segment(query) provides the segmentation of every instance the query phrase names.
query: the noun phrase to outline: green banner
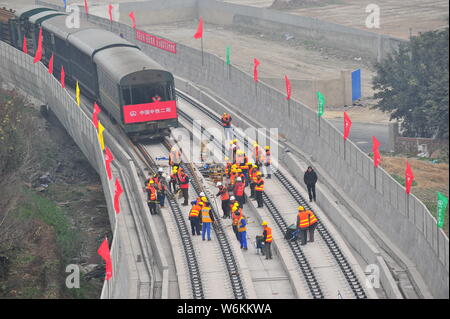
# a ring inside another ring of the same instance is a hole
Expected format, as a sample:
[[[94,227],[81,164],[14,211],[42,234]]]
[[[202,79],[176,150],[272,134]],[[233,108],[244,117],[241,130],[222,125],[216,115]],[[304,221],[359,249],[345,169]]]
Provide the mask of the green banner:
[[[230,62],[230,46],[227,46],[226,49],[226,64],[228,64],[229,66]]]
[[[321,117],[324,113],[325,98],[321,92],[317,92],[318,106],[318,116]]]
[[[442,228],[444,224],[445,215],[449,199],[445,196],[439,192],[437,192],[437,226],[440,228]]]

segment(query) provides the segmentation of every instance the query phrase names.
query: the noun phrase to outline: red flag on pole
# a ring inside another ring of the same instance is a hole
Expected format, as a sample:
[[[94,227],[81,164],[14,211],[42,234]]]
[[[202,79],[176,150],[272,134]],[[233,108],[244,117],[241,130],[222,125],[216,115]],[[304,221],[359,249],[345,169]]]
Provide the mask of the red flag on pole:
[[[86,15],[90,14],[89,13],[88,10],[89,12],[88,8],[88,4],[87,0],[84,0],[84,4]]]
[[[112,154],[108,147],[105,147],[105,164],[108,176],[108,180],[109,178],[111,181],[112,177],[111,167],[110,165],[113,160],[114,159]]]
[[[405,181],[406,194],[410,194],[410,190],[414,179],[414,176],[410,165],[408,161],[406,161]]]
[[[37,48],[34,59],[34,63],[35,63],[39,62],[42,58],[42,40],[43,42],[42,28],[40,28],[38,39],[38,43]]]
[[[115,187],[114,205],[114,207],[117,215],[118,214],[120,213],[120,205],[119,201],[120,197],[123,192],[123,191],[122,187],[118,178],[116,178]]]
[[[24,35],[23,42],[23,47],[22,49],[24,53],[28,54],[27,43],[26,35],[25,37]]]
[[[109,247],[108,244],[107,238],[105,238],[98,250],[98,254],[102,257],[106,264],[105,275],[106,273],[105,280],[109,280],[112,276],[112,265]]]
[[[135,16],[133,11],[132,10],[129,14],[129,18],[130,17],[132,21],[132,25],[133,29],[136,29],[136,23]]]
[[[372,148],[374,156],[373,162],[374,160],[374,166],[377,167],[381,161],[380,153],[379,152],[379,148],[380,144],[378,140],[374,137],[376,136],[372,136],[373,146]]]
[[[108,10],[110,22],[112,22],[112,11],[113,7],[110,3],[108,6]]]
[[[97,104],[97,103],[94,102],[94,106],[92,118],[92,121],[95,127],[98,129],[98,115],[101,111],[101,110]]]
[[[260,61],[258,59],[254,58],[254,82],[258,82],[258,71],[257,69],[260,64]]]
[[[61,70],[61,75],[60,79],[62,88],[65,88],[65,75],[64,68],[62,65]]]
[[[291,85],[290,81],[287,76],[288,75],[285,75],[286,89],[286,100],[290,100],[291,98]]]
[[[346,112],[344,112],[344,139],[346,140],[348,137],[350,132],[350,128],[352,124],[352,122]]]
[[[53,65],[54,55],[52,52],[52,55],[49,61],[48,68],[48,73],[53,74]]]
[[[198,26],[197,31],[194,35],[194,38],[197,39],[202,38],[203,34],[203,21],[202,17],[200,17]]]

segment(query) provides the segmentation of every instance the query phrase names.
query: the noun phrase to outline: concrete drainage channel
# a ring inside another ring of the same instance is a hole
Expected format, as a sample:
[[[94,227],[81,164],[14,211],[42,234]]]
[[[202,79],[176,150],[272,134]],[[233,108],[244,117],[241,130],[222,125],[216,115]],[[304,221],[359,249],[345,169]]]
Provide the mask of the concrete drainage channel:
[[[183,245],[189,272],[192,290],[194,299],[205,299],[199,265],[195,252],[190,233],[182,214],[181,209],[172,192],[169,192],[168,200],[170,207],[172,213],[178,229],[180,237],[185,245]],[[137,148],[144,157],[150,170],[155,174],[157,170],[157,166],[142,144],[138,144]]]
[[[365,299],[367,296],[359,281],[345,257],[342,253],[339,247],[326,228],[318,219],[318,230],[344,275],[345,278],[352,291],[357,299]],[[315,298],[324,298],[322,291],[314,274],[297,242],[290,240],[289,245],[302,272],[312,295]],[[281,183],[296,201],[298,203],[310,209],[311,208],[297,190],[281,172],[278,171],[273,174],[278,178]],[[270,212],[283,234],[286,233],[287,225],[276,206],[264,192],[263,199]],[[179,96],[206,114],[220,125],[220,120],[212,113],[180,91],[176,91]],[[186,118],[189,122],[193,123],[193,119],[183,111],[179,111],[180,115]],[[226,150],[223,144],[219,145],[218,140],[213,140],[225,155]],[[242,136],[238,136],[239,140],[248,146],[248,142]]]

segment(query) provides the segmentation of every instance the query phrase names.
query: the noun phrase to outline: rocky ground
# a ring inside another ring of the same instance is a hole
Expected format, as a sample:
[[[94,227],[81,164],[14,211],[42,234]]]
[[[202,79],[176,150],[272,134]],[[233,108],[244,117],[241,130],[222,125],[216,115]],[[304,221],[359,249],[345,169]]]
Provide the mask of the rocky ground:
[[[105,235],[110,236],[110,226],[100,179],[71,138],[54,117],[44,118],[34,105],[26,102],[14,92],[1,90],[0,95],[0,137],[0,157],[4,165],[0,165],[0,298],[99,298],[103,282],[104,274],[88,280],[88,277],[97,272],[86,273],[98,268],[103,269],[101,259],[96,252]],[[5,134],[5,110],[9,105],[18,110],[19,120],[14,122],[17,139],[14,145],[2,143],[12,135]],[[80,289],[68,289],[65,285],[67,273],[65,271],[68,264],[77,264],[82,272]],[[17,154],[10,162],[11,154]]]

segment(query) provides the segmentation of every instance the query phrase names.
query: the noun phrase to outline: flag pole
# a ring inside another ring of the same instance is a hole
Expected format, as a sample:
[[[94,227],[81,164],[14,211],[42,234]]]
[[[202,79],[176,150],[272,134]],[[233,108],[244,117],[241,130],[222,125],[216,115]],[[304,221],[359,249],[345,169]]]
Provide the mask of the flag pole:
[[[201,38],[201,46],[202,60],[202,67],[204,64],[204,60],[203,45],[203,35]]]
[[[320,121],[321,116],[319,114],[318,119],[318,134],[320,138],[320,131],[321,119]]]
[[[377,168],[374,164],[374,181],[375,191],[376,189],[376,174]]]
[[[291,112],[290,99],[288,99],[288,113],[289,119],[291,116]]]

